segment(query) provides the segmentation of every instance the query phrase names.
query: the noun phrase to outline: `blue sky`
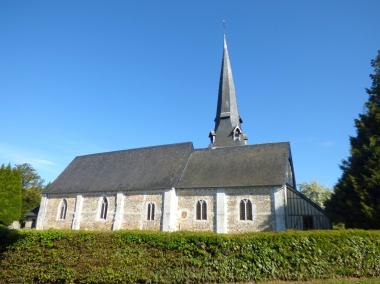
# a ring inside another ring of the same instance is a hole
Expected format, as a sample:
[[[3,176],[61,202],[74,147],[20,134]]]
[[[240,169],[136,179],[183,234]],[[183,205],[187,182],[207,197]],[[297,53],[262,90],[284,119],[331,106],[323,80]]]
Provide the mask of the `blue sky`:
[[[291,141],[297,183],[316,180],[327,186],[333,186],[341,174],[339,163],[349,155],[349,136],[356,133],[352,122],[362,110],[367,97],[364,89],[370,86],[371,61],[380,47],[380,1],[331,1],[144,1],[26,1],[2,0],[0,5],[0,111],[2,119],[0,135],[0,163],[31,163],[46,181],[53,181],[75,156],[90,153],[190,141],[198,148],[209,146],[208,133],[212,129],[216,106],[223,38],[222,19],[226,20],[230,53],[240,113],[244,121],[243,130],[249,135],[249,144],[285,141]]]

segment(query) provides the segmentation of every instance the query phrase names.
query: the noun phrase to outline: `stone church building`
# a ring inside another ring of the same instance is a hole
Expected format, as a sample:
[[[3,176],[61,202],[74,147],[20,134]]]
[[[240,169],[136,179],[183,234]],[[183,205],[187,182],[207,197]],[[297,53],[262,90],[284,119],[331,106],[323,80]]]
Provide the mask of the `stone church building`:
[[[330,222],[321,208],[297,191],[290,147],[289,142],[247,145],[248,137],[244,134],[238,109],[230,61],[225,38],[214,131],[209,134],[211,142],[208,148],[195,150],[191,142],[93,154],[76,157],[43,194],[37,220],[37,229],[114,230],[208,231],[223,233],[232,233],[256,231],[280,231],[288,229],[330,229]]]

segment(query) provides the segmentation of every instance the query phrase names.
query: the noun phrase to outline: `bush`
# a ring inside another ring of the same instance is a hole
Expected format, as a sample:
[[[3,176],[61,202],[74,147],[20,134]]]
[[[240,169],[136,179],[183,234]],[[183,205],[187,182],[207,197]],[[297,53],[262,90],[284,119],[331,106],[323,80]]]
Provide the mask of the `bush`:
[[[17,170],[12,169],[10,165],[6,166],[1,164],[0,169],[0,224],[5,225],[10,225],[13,221],[17,221],[21,216],[22,193],[22,189],[21,176]]]
[[[296,280],[319,279],[342,277],[380,277],[380,232],[355,230],[294,232],[276,233],[255,233],[236,235],[219,235],[211,233],[189,233],[179,232],[173,233],[124,231],[114,232],[64,231],[23,231],[18,233],[3,230],[0,234],[2,256],[0,260],[0,279],[7,283],[39,282],[44,283],[58,282],[95,283],[155,282],[168,283],[199,282],[227,282],[267,280],[275,279],[282,280]]]

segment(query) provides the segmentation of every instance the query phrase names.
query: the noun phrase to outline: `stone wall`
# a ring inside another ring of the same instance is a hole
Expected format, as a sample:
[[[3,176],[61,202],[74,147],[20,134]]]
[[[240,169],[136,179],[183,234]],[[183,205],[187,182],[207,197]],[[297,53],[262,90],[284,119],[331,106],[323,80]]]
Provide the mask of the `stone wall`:
[[[55,228],[58,229],[70,229],[72,225],[73,218],[75,209],[75,200],[76,200],[75,196],[56,196],[48,198],[46,209],[45,218],[43,221],[43,229]],[[64,197],[67,202],[67,206],[66,217],[64,220],[60,220],[59,217],[60,205]]]
[[[215,217],[214,219],[215,198],[216,190],[210,189],[195,189],[191,190],[177,190],[178,201],[177,230],[184,231],[215,231]],[[196,220],[196,203],[200,200],[204,200],[207,204],[207,220]]]
[[[155,230],[161,230],[162,214],[162,193],[152,192],[144,192],[143,194],[139,193],[126,193],[124,201],[124,211],[121,229],[140,230],[138,229]],[[147,220],[148,204],[151,202],[155,204],[155,213],[154,220]]]
[[[177,210],[174,215],[177,221],[174,226],[175,230],[186,231],[216,231],[217,224],[216,220],[217,198],[217,192],[221,191],[225,194],[224,203],[225,213],[221,214],[226,222],[223,232],[232,233],[275,230],[275,224],[272,189],[273,188],[242,188],[216,189],[196,189],[186,190],[182,189],[176,190]],[[125,192],[121,216],[121,220],[117,228],[132,230],[162,230],[163,218],[163,200],[164,192],[150,191],[146,192]],[[79,229],[88,230],[112,230],[116,212],[116,192],[110,193],[100,193],[96,195],[83,195],[82,211],[79,220]],[[72,228],[73,217],[75,208],[76,196],[64,197],[68,201],[66,220],[58,220],[59,205],[64,196],[49,196],[48,199],[43,229],[53,228],[66,229]],[[240,221],[240,212],[239,207],[241,199],[249,199],[253,206],[253,220]],[[196,220],[196,205],[199,200],[204,200],[207,204],[207,220]],[[103,196],[107,196],[108,208],[106,220],[100,219],[100,204]],[[155,213],[154,220],[147,220],[147,209],[150,202],[155,203]]]
[[[109,194],[105,193],[100,195],[95,195],[89,196],[83,195],[83,202],[82,213],[80,219],[80,229],[89,230],[111,230],[112,228],[116,206],[115,207],[116,201],[116,193]],[[108,208],[107,212],[106,219],[100,219],[100,208],[102,197],[106,197],[108,202]]]
[[[273,219],[274,210],[272,204],[272,188],[261,188],[236,188],[224,189],[227,202],[226,210],[227,218],[227,233],[238,233],[256,231],[267,231],[274,230],[274,217]],[[216,217],[215,213],[216,205],[216,197],[217,189],[195,189],[193,190],[177,190],[178,202],[177,230],[192,231],[216,231]],[[243,199],[248,199],[252,202],[253,208],[253,220],[240,220],[240,201]],[[207,220],[196,220],[196,204],[198,200],[205,200],[207,203]]]
[[[272,188],[238,188],[234,189],[225,189],[227,200],[227,233],[237,233],[257,231],[265,231],[274,230],[272,214],[273,212],[271,196]],[[243,199],[247,199],[251,201],[253,206],[253,220],[240,220],[240,201]]]

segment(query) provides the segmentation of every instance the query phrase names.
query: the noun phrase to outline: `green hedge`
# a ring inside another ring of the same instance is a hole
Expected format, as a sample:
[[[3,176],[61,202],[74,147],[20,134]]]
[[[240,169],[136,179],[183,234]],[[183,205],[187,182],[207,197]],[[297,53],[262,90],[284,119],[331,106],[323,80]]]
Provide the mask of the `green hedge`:
[[[357,230],[269,233],[256,233],[236,235],[219,235],[211,233],[167,233],[122,231],[116,232],[56,231],[24,231],[20,232],[0,230],[0,279],[7,283],[42,282],[108,283],[145,282],[183,283],[188,282],[224,282],[268,280],[274,279],[291,280],[323,279],[341,277],[380,277],[380,231],[361,231]]]
[[[22,196],[22,179],[20,173],[15,169],[10,166],[1,165],[0,168],[0,224],[6,225],[10,225],[14,221],[19,220],[21,216]]]

